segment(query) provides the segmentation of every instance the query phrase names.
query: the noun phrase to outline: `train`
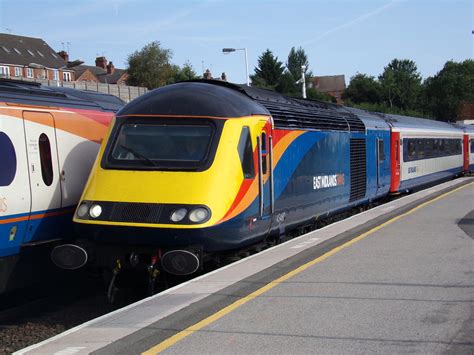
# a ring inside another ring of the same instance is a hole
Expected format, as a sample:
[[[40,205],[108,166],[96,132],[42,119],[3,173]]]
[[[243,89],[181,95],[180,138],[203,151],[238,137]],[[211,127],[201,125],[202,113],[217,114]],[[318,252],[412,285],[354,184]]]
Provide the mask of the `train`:
[[[102,140],[114,115],[125,103],[121,100],[111,95],[60,87],[47,87],[37,83],[8,79],[0,79],[0,150],[1,154],[0,183],[0,293],[31,285],[48,276],[48,270],[56,269],[49,259],[51,249],[65,239],[73,237],[72,218]]]
[[[460,128],[448,123],[418,118],[370,112],[334,104],[285,96],[269,90],[217,81],[198,80],[172,84],[152,91],[134,100],[119,111],[99,151],[98,156],[73,218],[80,239],[74,243],[56,247],[51,257],[59,267],[74,269],[89,265],[100,268],[112,268],[115,274],[125,268],[143,268],[155,275],[191,275],[199,271],[207,261],[219,259],[265,242],[283,240],[292,230],[313,224],[327,217],[355,207],[369,204],[386,196],[412,190],[423,185],[450,178],[473,170],[473,130],[468,127]]]

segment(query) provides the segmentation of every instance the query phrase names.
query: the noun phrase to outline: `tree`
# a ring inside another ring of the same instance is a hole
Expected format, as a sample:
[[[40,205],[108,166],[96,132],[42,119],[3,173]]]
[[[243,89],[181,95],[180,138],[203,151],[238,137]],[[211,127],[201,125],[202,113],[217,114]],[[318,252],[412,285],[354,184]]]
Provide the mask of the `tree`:
[[[428,78],[424,83],[425,91],[426,108],[431,112],[434,117],[440,120],[453,120],[458,116],[460,107],[463,102],[474,102],[474,60],[469,59],[459,63],[452,61],[446,62],[442,70],[433,77]]]
[[[292,47],[288,56],[288,61],[287,59],[286,67],[293,77],[295,81],[299,80],[301,77],[301,68],[303,65],[306,66],[305,72],[305,76],[310,76],[309,69],[309,62],[306,54],[303,48],[299,47],[296,51],[294,46]]]
[[[253,86],[258,86],[271,88],[275,88],[279,82],[284,70],[282,62],[278,61],[278,57],[275,57],[271,51],[268,48],[258,59],[258,65],[255,69],[255,74],[251,76]]]
[[[314,88],[311,88],[307,90],[307,98],[310,99],[322,101],[335,103],[337,102],[336,98],[328,94],[324,93],[321,92]]]
[[[297,95],[299,91],[294,79],[290,72],[287,71],[281,75],[279,82],[276,87],[276,91],[285,94],[292,96]]]
[[[163,49],[158,41],[154,41],[144,47],[140,51],[136,51],[127,57],[128,66],[127,71],[129,75],[127,82],[128,85],[144,86],[150,89],[165,85],[169,78],[173,76],[173,68],[170,62],[172,55],[172,51],[169,49]]]
[[[350,83],[344,92],[343,96],[344,100],[348,99],[357,104],[364,103],[380,103],[382,95],[382,88],[379,82],[372,76],[366,74],[358,73],[350,79]]]
[[[183,81],[196,79],[200,78],[194,70],[192,66],[189,62],[187,62],[182,66],[184,67],[180,67],[177,65],[172,65],[172,75],[167,81],[168,84]]]
[[[404,110],[416,108],[422,88],[421,83],[421,77],[418,71],[415,62],[407,59],[402,60],[394,59],[384,68],[384,72],[378,77],[381,84],[383,99],[389,104],[390,109],[395,106]]]

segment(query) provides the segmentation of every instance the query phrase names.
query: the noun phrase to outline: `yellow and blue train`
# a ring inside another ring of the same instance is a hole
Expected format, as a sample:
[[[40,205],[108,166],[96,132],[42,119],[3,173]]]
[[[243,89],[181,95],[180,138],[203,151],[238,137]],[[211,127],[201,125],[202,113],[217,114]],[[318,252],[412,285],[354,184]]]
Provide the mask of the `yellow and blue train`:
[[[118,113],[105,139],[73,219],[83,240],[77,244],[58,247],[52,255],[56,263],[64,268],[77,268],[89,261],[99,266],[128,265],[144,265],[178,275],[191,274],[200,268],[204,260],[233,252],[270,239],[278,240],[294,228],[313,224],[317,219],[361,204],[365,204],[399,190],[458,174],[463,171],[461,146],[463,131],[448,124],[377,114],[327,103],[288,97],[266,90],[214,81],[193,81],[174,84],[154,90],[130,103]],[[404,149],[417,134],[428,134],[426,144],[445,139],[446,153],[404,161]],[[418,179],[410,184],[410,173]],[[417,169],[415,161],[425,164]]]

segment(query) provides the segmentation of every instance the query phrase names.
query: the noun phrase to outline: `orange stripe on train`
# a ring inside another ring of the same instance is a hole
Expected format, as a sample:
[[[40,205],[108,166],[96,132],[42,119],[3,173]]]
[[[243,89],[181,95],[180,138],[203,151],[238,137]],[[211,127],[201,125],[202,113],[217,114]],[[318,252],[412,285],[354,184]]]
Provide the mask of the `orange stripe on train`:
[[[258,178],[256,177],[253,179],[244,179],[234,201],[229,209],[222,219],[218,223],[224,222],[236,216],[249,207],[252,202],[254,201],[258,194]],[[278,131],[274,131],[274,139],[273,160],[273,167],[276,167],[283,154],[291,143],[298,137],[306,132],[303,131],[285,131],[282,130]],[[264,180],[264,184],[268,180],[268,176]]]
[[[61,111],[57,111],[51,112],[47,110],[29,110],[26,106],[23,111],[15,108],[1,107],[0,114],[27,120],[36,123],[53,127],[53,125],[49,120],[45,120],[42,114],[47,113],[52,114],[54,118],[56,128],[94,142],[100,143],[107,132],[108,126],[114,115],[112,112],[97,112],[85,110],[65,108]],[[38,115],[35,115],[36,112],[42,113]]]

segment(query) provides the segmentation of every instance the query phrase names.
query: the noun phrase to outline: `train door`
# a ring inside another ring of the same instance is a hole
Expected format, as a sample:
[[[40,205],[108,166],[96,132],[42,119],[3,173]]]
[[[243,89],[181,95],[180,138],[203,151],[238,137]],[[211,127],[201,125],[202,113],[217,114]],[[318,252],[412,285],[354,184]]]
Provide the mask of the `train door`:
[[[51,238],[54,233],[58,234],[57,226],[49,225],[45,218],[59,211],[53,211],[61,208],[61,196],[55,128],[54,119],[52,115],[46,112],[30,111],[23,111],[27,152],[28,156],[28,169],[31,193],[31,214],[26,235],[24,239],[25,243],[35,242]]]
[[[391,170],[390,176],[391,174],[390,192],[397,192],[400,186],[401,175],[400,164],[401,147],[402,141],[400,138],[400,132],[395,132],[392,130],[391,134],[390,155],[391,166],[390,170]]]
[[[469,136],[468,134],[464,134],[463,146],[464,148],[463,154],[464,160],[463,169],[465,173],[469,172]]]
[[[17,254],[19,250],[25,234],[30,212],[30,204],[31,200],[28,174],[27,170],[28,166],[24,132],[23,120],[12,115],[10,117],[8,109],[2,109],[0,116],[0,196],[0,257]]]
[[[385,155],[385,143],[383,139],[381,138],[377,138],[376,141],[376,173],[377,191],[377,195],[380,191],[379,190],[383,188],[384,183],[383,185],[382,177],[384,176],[383,171],[386,158]]]
[[[262,220],[267,220],[271,221],[271,217],[274,209],[274,192],[273,169],[273,145],[271,121],[265,121],[265,124],[259,136],[257,136],[258,164],[259,194],[259,215]]]

